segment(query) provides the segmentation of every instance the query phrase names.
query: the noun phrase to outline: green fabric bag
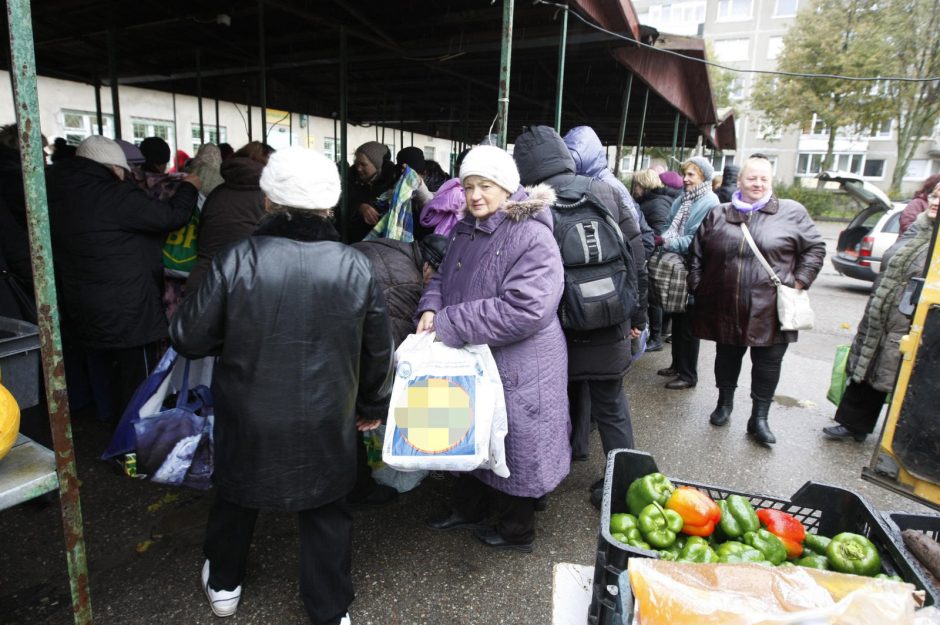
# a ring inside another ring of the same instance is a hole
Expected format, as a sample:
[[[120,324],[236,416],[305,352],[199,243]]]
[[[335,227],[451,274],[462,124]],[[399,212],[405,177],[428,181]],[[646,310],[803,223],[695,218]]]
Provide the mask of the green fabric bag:
[[[193,212],[189,222],[177,230],[168,234],[163,250],[163,259],[164,267],[169,271],[170,275],[185,278],[196,264],[198,254],[197,241],[201,212],[197,207]]]
[[[848,382],[848,378],[846,370],[850,347],[849,345],[837,345],[835,353],[835,357],[832,368],[830,387],[827,393],[827,400],[837,406],[840,404]]]

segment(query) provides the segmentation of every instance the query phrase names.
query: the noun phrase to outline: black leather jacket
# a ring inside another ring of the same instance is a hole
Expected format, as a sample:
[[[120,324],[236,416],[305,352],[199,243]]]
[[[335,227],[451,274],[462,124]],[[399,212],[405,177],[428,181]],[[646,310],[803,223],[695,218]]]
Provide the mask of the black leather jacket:
[[[323,506],[348,494],[356,478],[357,415],[367,419],[384,419],[390,392],[393,346],[386,306],[366,256],[340,242],[335,228],[322,218],[276,215],[264,221],[257,232],[216,256],[197,291],[187,297],[169,329],[174,347],[186,357],[218,356],[212,386],[215,402],[215,482],[223,499],[247,507],[295,511]]]

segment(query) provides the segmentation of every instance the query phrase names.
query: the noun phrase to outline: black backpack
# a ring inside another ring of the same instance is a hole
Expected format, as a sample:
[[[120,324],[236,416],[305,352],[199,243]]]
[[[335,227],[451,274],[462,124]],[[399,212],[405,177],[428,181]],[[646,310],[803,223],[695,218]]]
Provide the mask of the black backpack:
[[[634,258],[616,220],[592,188],[593,180],[584,176],[576,176],[573,183],[561,191],[551,208],[554,221],[554,235],[562,256],[565,284],[559,311],[561,325],[565,330],[586,331],[614,326],[630,320],[638,303],[637,271]]]

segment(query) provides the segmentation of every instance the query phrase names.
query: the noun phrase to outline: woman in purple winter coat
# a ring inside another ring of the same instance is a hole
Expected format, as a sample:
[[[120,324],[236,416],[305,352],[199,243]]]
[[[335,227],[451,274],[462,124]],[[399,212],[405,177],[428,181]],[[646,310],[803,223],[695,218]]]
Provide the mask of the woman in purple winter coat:
[[[528,191],[519,186],[519,174],[511,155],[493,146],[478,146],[465,157],[459,173],[467,199],[467,214],[457,223],[447,255],[420,301],[418,332],[435,331],[437,339],[452,348],[474,343],[490,345],[503,384],[508,416],[508,434],[505,441],[509,478],[500,478],[487,469],[461,475],[452,494],[451,511],[426,523],[432,530],[473,529],[475,537],[489,547],[529,552],[533,549],[536,499],[552,491],[568,473],[570,462],[566,342],[556,313],[563,289],[563,269],[559,250],[553,235],[550,207],[555,193],[541,185]],[[483,525],[491,511],[496,513],[495,528]]]

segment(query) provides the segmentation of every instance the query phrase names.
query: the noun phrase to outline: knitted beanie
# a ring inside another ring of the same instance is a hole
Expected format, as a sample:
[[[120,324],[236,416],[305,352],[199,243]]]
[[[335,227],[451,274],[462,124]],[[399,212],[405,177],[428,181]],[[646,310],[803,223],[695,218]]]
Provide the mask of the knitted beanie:
[[[113,140],[99,135],[92,135],[83,140],[78,147],[76,153],[77,156],[86,158],[108,166],[112,165],[121,167],[127,170],[130,169],[124,152],[120,146]]]
[[[681,165],[684,170],[689,164],[691,164],[696,166],[702,174],[705,182],[707,182],[713,179],[715,172],[713,165],[709,160],[701,156],[693,156]]]
[[[148,137],[143,140],[139,147],[145,158],[147,163],[154,165],[163,165],[169,163],[171,154],[171,148],[162,138],[156,137]]]
[[[389,149],[383,144],[376,141],[370,141],[361,145],[357,148],[356,153],[365,155],[367,158],[378,171],[382,170],[383,163],[388,156],[390,158]]]
[[[511,194],[517,192],[520,182],[520,175],[513,157],[507,152],[497,147],[484,145],[475,147],[466,155],[461,165],[459,175],[462,184],[468,176],[478,176],[492,181]]]
[[[340,180],[335,163],[317,151],[296,146],[278,150],[271,155],[262,173],[260,180],[260,187],[270,201],[281,206],[298,209],[319,210],[328,210],[336,205],[341,191]]]

